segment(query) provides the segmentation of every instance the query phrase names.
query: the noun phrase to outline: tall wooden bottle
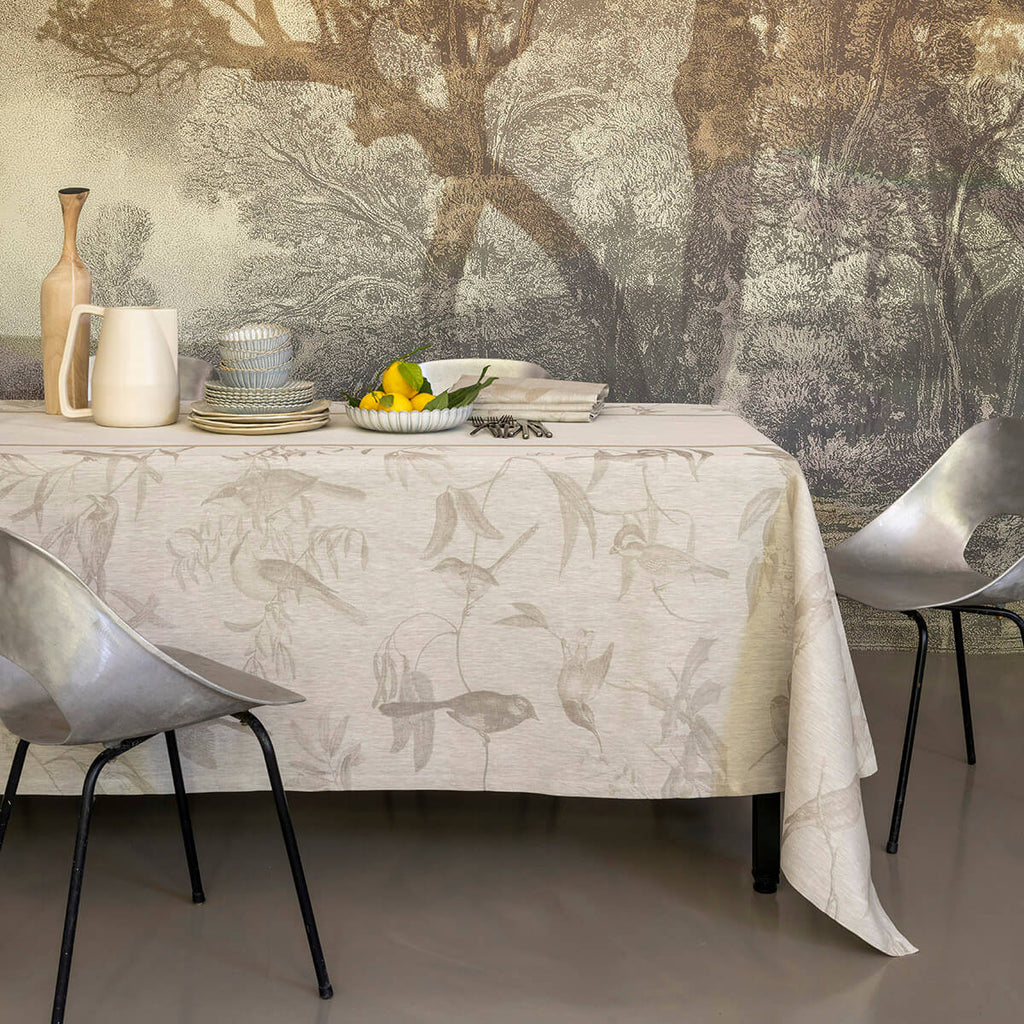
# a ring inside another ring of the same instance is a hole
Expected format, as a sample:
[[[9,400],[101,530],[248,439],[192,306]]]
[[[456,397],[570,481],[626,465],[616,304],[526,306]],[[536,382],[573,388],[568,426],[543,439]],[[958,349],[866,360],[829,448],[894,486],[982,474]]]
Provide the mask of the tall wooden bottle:
[[[88,188],[63,188],[58,193],[63,212],[64,242],[60,260],[43,281],[41,289],[41,324],[45,403],[46,413],[59,414],[58,382],[60,366],[72,309],[75,305],[91,303],[91,275],[81,260],[77,248],[77,229],[80,213],[89,193]],[[88,361],[89,357],[89,318],[84,316],[76,336],[69,382],[69,395],[72,406],[82,407],[87,404]]]

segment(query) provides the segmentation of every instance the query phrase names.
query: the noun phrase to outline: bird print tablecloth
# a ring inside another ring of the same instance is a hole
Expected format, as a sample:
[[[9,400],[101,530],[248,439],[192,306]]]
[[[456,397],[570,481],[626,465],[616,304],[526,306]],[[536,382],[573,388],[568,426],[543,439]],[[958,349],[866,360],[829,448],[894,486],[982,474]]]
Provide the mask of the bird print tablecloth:
[[[300,690],[308,703],[266,712],[288,786],[297,789],[482,789],[596,797],[676,798],[785,792],[782,867],[790,882],[818,907],[880,949],[895,956],[914,951],[879,906],[872,880],[859,780],[875,770],[873,750],[809,493],[796,461],[739,418],[712,406],[611,406],[592,424],[557,424],[553,439],[498,440],[463,429],[441,434],[385,435],[353,428],[340,406],[326,430],[285,436],[241,437],[204,434],[186,425],[124,431],[48,416],[34,403],[0,403],[0,522],[59,555],[130,624],[154,641],[188,648]],[[183,731],[180,740],[190,789],[239,790],[266,786],[259,751],[227,720]],[[77,794],[92,750],[31,747],[22,792]],[[170,792],[171,782],[161,747],[146,745],[117,761],[103,777],[108,793]],[[13,752],[14,738],[0,730],[0,759]]]

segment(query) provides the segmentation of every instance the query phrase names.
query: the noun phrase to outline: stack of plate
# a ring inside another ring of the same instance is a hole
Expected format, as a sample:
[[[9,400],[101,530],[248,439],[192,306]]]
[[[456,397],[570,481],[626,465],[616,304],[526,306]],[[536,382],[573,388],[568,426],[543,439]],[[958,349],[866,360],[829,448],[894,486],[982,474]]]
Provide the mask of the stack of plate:
[[[308,381],[290,381],[281,386],[272,388],[246,388],[229,386],[222,383],[208,381],[205,386],[205,396],[207,403],[220,411],[239,414],[273,412],[300,412],[315,400],[315,383]]]
[[[324,401],[316,401],[316,387],[313,382],[289,380],[292,353],[291,333],[287,328],[274,324],[252,324],[217,335],[221,352],[220,381],[205,382],[205,401],[193,404],[189,421],[201,429],[217,433],[248,434],[284,433],[316,429],[330,423],[329,404]]]
[[[321,400],[294,411],[228,412],[208,401],[193,402],[188,420],[198,428],[214,433],[243,435],[280,434],[313,430],[328,425],[330,421],[329,402]]]

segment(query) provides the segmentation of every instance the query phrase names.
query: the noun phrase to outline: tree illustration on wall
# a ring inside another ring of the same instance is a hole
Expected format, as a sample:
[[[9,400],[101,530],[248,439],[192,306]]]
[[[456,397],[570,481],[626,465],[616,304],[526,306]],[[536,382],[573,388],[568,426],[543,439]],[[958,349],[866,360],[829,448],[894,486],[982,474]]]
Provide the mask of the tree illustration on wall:
[[[133,93],[149,82],[161,87],[179,85],[215,68],[240,73],[259,83],[316,83],[349,93],[353,104],[348,127],[357,142],[366,148],[381,140],[407,137],[415,141],[442,187],[424,261],[424,324],[432,339],[443,339],[453,320],[457,285],[462,278],[482,214],[489,206],[525,233],[553,263],[582,316],[596,348],[589,359],[614,384],[619,368],[630,375],[635,393],[640,364],[633,329],[617,285],[567,218],[495,155],[487,140],[486,95],[495,78],[521,58],[535,37],[539,0],[291,0],[287,3],[270,0],[70,0],[52,8],[38,35],[75,51],[85,60],[84,76],[99,78],[111,89]],[[426,66],[437,69],[443,81],[444,101],[434,100],[429,83],[382,58],[378,38],[385,29],[409,38],[421,48]]]
[[[845,376],[837,394],[862,397],[853,434],[907,412],[906,422],[948,437],[991,411],[1015,413],[1021,393],[1021,252],[1024,228],[1018,166],[1024,154],[1024,51],[1021,44],[1024,4],[1010,0],[696,0],[693,45],[675,80],[675,100],[687,131],[696,195],[688,251],[688,334],[704,351],[705,396],[718,398],[746,354],[762,345],[749,338],[750,306],[787,272],[792,282],[782,299],[804,292],[804,309],[780,315],[774,326],[778,348],[798,352],[806,336],[830,336],[846,363],[841,373],[823,374],[822,351],[813,351],[805,370],[774,371],[761,355],[753,405],[780,388],[813,405],[808,389]]]

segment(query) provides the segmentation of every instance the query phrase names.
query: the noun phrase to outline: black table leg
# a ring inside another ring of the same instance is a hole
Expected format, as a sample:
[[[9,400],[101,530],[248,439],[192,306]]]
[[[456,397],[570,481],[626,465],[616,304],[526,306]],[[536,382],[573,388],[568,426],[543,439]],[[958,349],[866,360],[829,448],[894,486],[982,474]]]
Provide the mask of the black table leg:
[[[781,837],[781,792],[755,795],[752,799],[752,873],[754,880],[754,891],[766,894],[776,893],[780,879]]]

